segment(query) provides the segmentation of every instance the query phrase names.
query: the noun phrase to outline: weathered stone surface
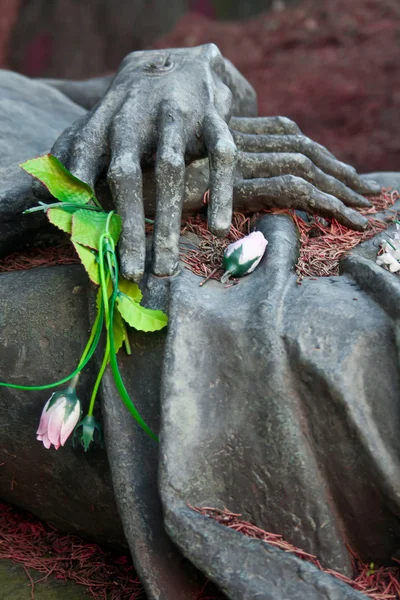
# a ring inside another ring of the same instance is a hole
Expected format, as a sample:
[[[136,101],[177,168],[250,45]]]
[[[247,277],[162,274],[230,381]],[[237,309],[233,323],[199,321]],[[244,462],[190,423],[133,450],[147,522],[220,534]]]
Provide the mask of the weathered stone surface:
[[[1,499],[31,512],[62,530],[70,531],[97,541],[122,547],[125,541],[112,492],[106,450],[97,448],[86,454],[81,450],[73,450],[70,443],[58,452],[47,450],[34,439],[41,411],[52,391],[23,391],[0,387],[0,403],[3,416],[0,420],[0,495]],[[61,379],[75,368],[89,335],[88,300],[88,282],[86,274],[81,267],[59,267],[0,275],[0,379],[23,385],[42,385]],[[90,368],[83,376],[78,388],[80,397],[87,404],[94,380]]]
[[[263,597],[267,600],[326,598],[356,598],[360,595],[320,571],[256,540],[249,540],[191,511],[187,504],[227,506],[260,526],[283,534],[286,539],[319,556],[323,564],[349,572],[350,565],[346,542],[367,560],[386,561],[399,546],[399,484],[397,321],[400,289],[399,279],[374,265],[378,241],[372,240],[343,261],[344,276],[305,281],[298,287],[294,270],[298,243],[292,222],[285,216],[267,216],[258,224],[269,240],[268,252],[257,271],[229,290],[214,281],[199,289],[199,279],[188,271],[169,279],[148,278],[143,284],[149,306],[169,306],[170,322],[165,350],[165,334],[131,334],[132,357],[121,357],[122,375],[139,410],[157,431],[161,410],[161,443],[159,449],[132,423],[107,374],[102,391],[108,454],[122,522],[137,567],[151,599],[174,600],[196,598],[199,578],[165,534],[162,513],[169,536],[188,560],[219,585],[231,599]],[[0,389],[4,419],[0,422],[0,496],[61,527],[108,543],[121,543],[123,538],[112,497],[104,450],[95,450],[87,454],[67,448],[49,453],[35,440],[34,433],[46,393]],[[23,383],[42,383],[53,380],[72,370],[88,336],[91,290],[80,267],[60,268],[0,275],[1,329],[1,378]],[[94,373],[90,369],[80,389],[86,400]]]
[[[199,593],[197,573],[179,552],[220,586],[230,598],[292,599],[356,599],[359,595],[313,567],[257,541],[244,538],[189,510],[186,504],[227,506],[260,526],[283,534],[286,539],[319,556],[324,565],[351,572],[346,542],[367,560],[386,561],[398,547],[400,536],[399,476],[398,333],[399,280],[374,264],[378,241],[373,239],[342,262],[344,276],[297,283],[294,271],[298,240],[289,218],[268,216],[259,224],[270,242],[266,256],[255,273],[230,290],[213,281],[199,289],[197,277],[186,271],[171,280],[148,277],[146,302],[156,307],[170,305],[170,324],[164,353],[165,334],[132,335],[133,356],[121,358],[123,376],[138,408],[156,430],[161,416],[161,443],[159,449],[136,428],[120,402],[107,374],[102,391],[107,448],[120,515],[133,557],[151,600],[191,600]],[[46,452],[33,436],[47,393],[0,389],[4,419],[0,423],[0,495],[4,499],[29,510],[57,526],[103,542],[123,545],[124,539],[112,493],[105,451],[97,449],[86,455],[67,446],[62,452]],[[24,383],[52,382],[73,369],[88,336],[91,290],[80,268],[59,268],[0,276],[0,308],[1,378]],[[43,221],[14,216],[34,202],[30,178],[16,167],[19,162],[47,151],[61,131],[84,112],[57,91],[11,73],[1,72],[0,81],[6,88],[2,120],[10,126],[0,144],[0,237],[3,251],[17,240],[28,244]],[[197,204],[208,178],[205,164],[196,166],[199,184],[188,184],[195,191]],[[95,366],[82,382],[83,396],[88,396]],[[392,174],[385,174],[384,185],[398,185]],[[20,139],[10,134],[20,127],[23,134]],[[151,179],[147,199],[155,198]]]
[[[171,283],[170,328],[166,352],[162,399],[163,412],[161,486],[168,531],[189,558],[234,597],[240,583],[255,576],[251,559],[246,560],[248,578],[242,573],[236,583],[221,581],[226,568],[213,569],[214,555],[203,544],[193,523],[202,518],[204,535],[211,522],[198,516],[187,517],[187,503],[226,507],[266,529],[282,533],[284,537],[309,552],[316,553],[325,565],[350,573],[346,541],[366,558],[386,561],[396,549],[400,523],[390,510],[396,499],[398,478],[388,475],[399,472],[397,426],[388,415],[397,415],[398,368],[393,324],[389,316],[368,295],[360,293],[353,280],[344,277],[310,280],[297,287],[293,268],[296,257],[296,237],[290,221],[284,217],[265,217],[260,226],[269,241],[268,254],[254,274],[229,291],[214,282],[198,292],[197,278],[187,273]],[[391,487],[384,498],[378,492],[377,470]],[[386,451],[380,455],[372,449],[384,437]],[[212,348],[226,348],[224,352],[213,353]],[[372,422],[367,419],[371,410],[375,416]]]
[[[32,189],[32,177],[23,171],[18,165],[26,160],[49,152],[59,135],[86,111],[56,89],[41,82],[33,80],[9,71],[0,70],[1,105],[0,118],[0,127],[2,134],[0,138],[0,254],[15,251],[24,246],[46,241],[59,239],[61,234],[57,228],[48,225],[47,220],[42,213],[23,216],[22,211],[39,203]],[[206,209],[201,199],[208,186],[208,160],[194,162],[186,171],[186,199],[185,212],[189,213]],[[147,216],[155,215],[155,182],[152,169],[144,172],[144,200]],[[108,187],[103,178],[96,189],[97,196],[105,206],[112,206],[112,201]]]
[[[0,140],[0,254],[33,242],[46,223],[46,219],[42,214],[36,215],[22,216],[22,211],[37,203],[32,191],[32,178],[17,166],[27,159],[49,152],[55,140],[69,124],[86,111],[76,105],[58,91],[33,80],[9,71],[0,70],[1,105],[0,118],[1,135]],[[56,230],[52,228],[53,235]]]

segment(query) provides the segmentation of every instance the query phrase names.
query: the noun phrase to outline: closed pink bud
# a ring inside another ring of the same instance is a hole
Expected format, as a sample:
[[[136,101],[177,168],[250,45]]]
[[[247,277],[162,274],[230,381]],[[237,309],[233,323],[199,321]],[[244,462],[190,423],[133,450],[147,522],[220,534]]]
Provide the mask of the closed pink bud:
[[[73,431],[79,420],[81,412],[81,404],[73,389],[69,388],[66,391],[53,393],[51,397],[44,406],[37,432],[37,438],[48,450],[53,444],[56,450],[64,444]]]

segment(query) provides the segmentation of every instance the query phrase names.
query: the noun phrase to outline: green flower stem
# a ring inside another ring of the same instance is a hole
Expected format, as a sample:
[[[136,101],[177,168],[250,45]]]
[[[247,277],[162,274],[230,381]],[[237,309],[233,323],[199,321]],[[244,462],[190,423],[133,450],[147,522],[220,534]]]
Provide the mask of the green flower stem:
[[[385,241],[393,250],[397,250],[396,248],[389,240],[385,239]]]
[[[5,387],[30,391],[45,390],[61,385],[69,381],[79,374],[88,363],[92,357],[96,349],[99,342],[102,328],[103,327],[104,313],[103,307],[102,306],[98,314],[100,314],[99,319],[97,322],[97,330],[96,328],[92,344],[89,351],[85,353],[89,344],[89,341],[84,351],[84,355],[86,353],[86,356],[83,361],[81,360],[78,366],[70,375],[56,382],[49,384],[38,386],[26,386],[8,383],[4,382],[0,382],[0,387]],[[94,323],[93,329],[95,328],[96,322]]]
[[[158,442],[158,438],[155,433],[151,430],[141,416],[132,402],[126,389],[120,374],[115,351],[113,336],[111,334],[110,339],[110,365],[118,392],[127,408],[133,417],[144,431],[154,440]],[[110,317],[113,318],[116,294],[113,294],[111,301],[110,313]]]
[[[84,350],[80,360],[78,364],[79,369],[84,362],[86,357],[89,352],[97,332],[100,320],[102,320],[102,317],[100,307],[97,312],[96,318],[91,330],[90,336],[87,344]]]
[[[123,319],[121,319],[122,327],[124,334],[124,344],[127,355],[131,355],[133,353],[132,352],[128,335],[128,332],[125,323]]]
[[[99,265],[100,283],[102,294],[102,304],[104,308],[106,326],[108,330],[109,318],[109,314],[108,291],[108,285],[109,279],[106,275],[104,260],[104,256],[103,247],[104,241],[107,239],[105,233],[100,237],[99,246]]]
[[[53,208],[57,208],[63,210],[65,207],[78,209],[83,208],[86,210],[90,210],[100,212],[104,212],[100,205],[96,206],[92,205],[66,202],[60,202],[48,204],[42,202],[38,203],[41,205],[25,210],[22,214],[29,214],[42,211],[47,212],[48,209]]]
[[[97,208],[98,207],[102,212],[103,210],[103,208],[95,196],[93,195],[92,201],[93,199],[93,201]]]
[[[75,391],[79,380],[80,374],[80,372],[73,377],[68,386],[67,391],[69,392],[73,392]]]
[[[111,273],[113,277],[113,289],[118,288],[118,273],[115,272],[114,264],[116,261],[113,262],[113,256],[115,260],[115,247],[114,242],[112,238],[108,239],[108,241],[111,242],[111,248],[107,250],[107,259],[109,274]],[[125,323],[123,319],[121,319],[121,324],[124,336],[124,344],[127,355],[131,355],[132,353],[127,330]]]
[[[107,340],[106,347],[101,367],[95,382],[90,400],[89,408],[87,415],[92,417],[96,398],[99,387],[105,370],[109,360],[110,345],[109,342],[109,336],[107,336]]]
[[[120,396],[128,410],[139,425],[153,440],[158,441],[157,437],[143,419],[130,398],[126,389],[119,371],[115,349],[114,338],[112,334],[112,326],[114,314],[115,303],[118,292],[118,264],[116,259],[115,252],[111,252],[110,257],[114,274],[113,281],[114,287],[111,299],[109,311],[109,317],[106,323],[110,348],[110,365],[116,387]],[[100,279],[105,278],[105,268],[104,259],[100,261]],[[103,256],[103,246],[105,243],[106,233],[100,244],[100,256]]]

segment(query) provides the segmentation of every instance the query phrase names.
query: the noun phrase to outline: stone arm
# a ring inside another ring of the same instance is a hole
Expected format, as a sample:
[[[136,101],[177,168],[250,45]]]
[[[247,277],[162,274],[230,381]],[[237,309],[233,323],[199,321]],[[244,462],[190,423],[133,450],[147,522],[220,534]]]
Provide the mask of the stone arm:
[[[40,78],[37,80],[58,90],[64,95],[80,106],[88,110],[92,109],[104,96],[114,77],[114,74],[100,77],[92,78],[85,80],[52,79]]]
[[[124,221],[119,245],[122,274],[129,279],[139,280],[145,270],[145,235],[142,184],[142,166],[155,165],[156,213],[153,243],[153,272],[158,276],[173,275],[179,264],[179,241],[182,209],[185,198],[185,167],[192,160],[208,157],[210,170],[208,220],[210,230],[218,235],[226,234],[230,226],[233,207],[249,212],[275,207],[290,207],[334,217],[350,227],[364,229],[368,221],[353,208],[370,206],[363,194],[379,192],[379,185],[363,180],[353,168],[338,161],[324,148],[305,137],[294,123],[282,117],[256,118],[256,98],[254,90],[229,61],[225,60],[214,43],[192,48],[133,52],[124,59],[115,77],[102,78],[81,82],[47,81],[78,103],[91,109],[60,136],[51,151],[77,176],[93,186],[105,170],[116,208]]]

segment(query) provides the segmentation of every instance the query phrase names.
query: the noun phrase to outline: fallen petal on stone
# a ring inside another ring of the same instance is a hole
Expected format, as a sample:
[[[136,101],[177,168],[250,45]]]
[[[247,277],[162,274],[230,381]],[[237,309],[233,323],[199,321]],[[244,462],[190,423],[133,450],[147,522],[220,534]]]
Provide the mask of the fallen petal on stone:
[[[390,264],[389,269],[392,273],[396,272],[400,270],[400,263],[398,261],[394,261],[396,262]]]
[[[392,255],[388,253],[385,253],[381,255],[381,257],[382,263],[386,264],[390,264],[394,262],[396,260]]]

